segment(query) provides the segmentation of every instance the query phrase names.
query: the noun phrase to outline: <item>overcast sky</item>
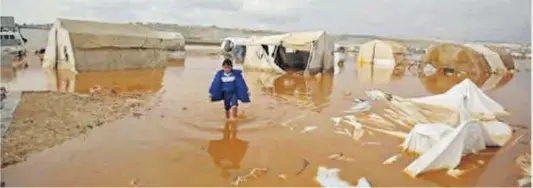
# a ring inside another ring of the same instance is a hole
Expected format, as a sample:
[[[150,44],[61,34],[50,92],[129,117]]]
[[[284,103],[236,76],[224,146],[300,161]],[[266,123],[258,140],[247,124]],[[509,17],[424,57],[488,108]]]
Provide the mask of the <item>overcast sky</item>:
[[[409,37],[429,37],[445,39],[527,42],[531,40],[531,0],[1,0],[1,14],[15,16],[17,22],[42,23],[51,23],[58,17],[118,22],[154,22],[201,25],[216,25],[222,27],[257,28],[288,31],[318,29],[323,29],[333,33],[358,34],[368,34],[384,36]]]

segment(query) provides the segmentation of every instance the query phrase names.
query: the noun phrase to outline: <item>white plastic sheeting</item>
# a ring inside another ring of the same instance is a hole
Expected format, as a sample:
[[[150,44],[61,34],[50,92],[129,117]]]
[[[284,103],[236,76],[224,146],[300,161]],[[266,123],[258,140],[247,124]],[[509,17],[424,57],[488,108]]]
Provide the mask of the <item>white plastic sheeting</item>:
[[[407,151],[416,153],[421,154],[428,150],[438,143],[442,138],[454,129],[448,125],[440,123],[435,123],[433,124],[417,124],[411,131],[407,137],[402,144],[402,148]]]
[[[483,132],[483,136],[485,140],[485,144],[488,146],[496,146],[503,147],[512,136],[512,131],[511,127],[507,124],[496,120],[491,120],[493,121],[482,121],[481,124]]]
[[[338,174],[341,170],[337,168],[333,168],[329,169],[325,167],[319,166],[317,170],[317,176],[315,177],[315,181],[316,181],[323,187],[329,187],[333,188],[344,187],[371,187],[371,186],[367,179],[363,177],[358,180],[358,184],[355,186],[351,185],[350,183],[339,178]]]
[[[454,169],[459,165],[463,154],[474,153],[486,149],[481,127],[477,121],[469,121],[463,123],[453,131],[448,134],[440,141],[404,169],[404,170],[409,176],[414,177],[421,173],[432,170],[445,169]]]
[[[444,107],[454,110],[459,111],[462,105],[465,96],[468,99],[465,107],[470,113],[476,115],[480,115],[486,118],[492,118],[503,115],[508,115],[509,113],[499,104],[490,98],[469,79],[465,79],[460,83],[450,89],[446,92],[442,94],[432,96],[416,98],[409,99],[416,102],[422,103]]]

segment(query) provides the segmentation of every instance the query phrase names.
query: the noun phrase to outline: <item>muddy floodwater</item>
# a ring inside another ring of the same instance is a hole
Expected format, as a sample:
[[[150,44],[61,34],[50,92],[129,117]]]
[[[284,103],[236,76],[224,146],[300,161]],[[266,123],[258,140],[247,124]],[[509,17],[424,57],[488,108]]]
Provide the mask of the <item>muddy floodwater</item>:
[[[235,125],[226,125],[222,103],[210,103],[207,91],[213,75],[220,66],[219,57],[188,57],[184,63],[176,63],[163,70],[154,70],[146,72],[122,72],[114,74],[82,74],[77,81],[76,91],[84,92],[95,84],[109,85],[122,91],[133,90],[158,90],[153,99],[159,103],[156,107],[149,109],[140,117],[127,117],[94,129],[90,132],[60,145],[32,155],[28,160],[2,169],[2,180],[9,186],[230,186],[234,179],[247,174],[254,169],[266,169],[259,175],[248,179],[239,186],[320,186],[314,181],[318,166],[341,169],[340,178],[356,185],[358,178],[364,177],[374,186],[515,186],[520,173],[514,162],[515,158],[530,148],[529,143],[488,149],[478,154],[464,157],[460,168],[467,171],[458,178],[449,177],[445,172],[428,172],[413,180],[401,171],[414,159],[404,156],[391,165],[382,165],[384,160],[399,153],[402,140],[377,132],[366,134],[359,140],[333,133],[331,117],[345,116],[344,110],[349,108],[354,97],[367,98],[364,92],[369,89],[378,89],[403,97],[427,96],[444,92],[460,80],[442,75],[421,78],[408,71],[390,76],[390,70],[355,70],[355,62],[347,62],[339,74],[334,76],[324,75],[319,79],[306,79],[298,75],[272,75],[246,71],[245,76],[252,93],[252,103],[239,105],[239,119]],[[512,115],[504,120],[510,125],[525,125],[528,130],[517,130],[515,137],[521,134],[529,134],[531,107],[531,80],[529,71],[522,71],[513,75],[499,78],[479,78],[479,87],[484,87],[488,95],[510,111]],[[33,89],[47,89],[45,74],[34,68],[20,71],[8,81],[2,77],[3,82],[14,88]],[[331,160],[328,156],[340,153],[353,161]],[[305,129],[309,126],[317,126],[315,130]],[[302,119],[287,123],[298,116]]]

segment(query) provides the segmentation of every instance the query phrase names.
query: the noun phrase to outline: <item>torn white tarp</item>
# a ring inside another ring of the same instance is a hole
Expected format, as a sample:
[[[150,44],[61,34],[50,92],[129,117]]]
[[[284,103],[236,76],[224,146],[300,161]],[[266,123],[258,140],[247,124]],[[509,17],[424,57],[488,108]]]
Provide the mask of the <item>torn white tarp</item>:
[[[450,89],[446,92],[442,94],[432,96],[417,98],[412,98],[411,100],[416,102],[439,106],[448,108],[454,110],[458,111],[463,104],[464,97],[466,96],[467,99],[466,108],[469,112],[475,116],[477,115],[481,115],[484,117],[494,117],[502,115],[508,115],[509,113],[499,104],[490,98],[469,79],[465,79],[460,83],[456,85]]]
[[[350,184],[350,183],[339,178],[338,174],[341,170],[337,168],[333,168],[329,169],[325,167],[319,165],[315,179],[322,187],[329,187],[333,188],[344,187],[355,187]],[[356,187],[370,187],[370,184],[367,179],[363,177],[358,180],[358,185],[354,186]]]
[[[431,148],[443,138],[447,134],[454,130],[452,127],[448,125],[440,123],[436,123],[432,124],[417,124],[410,132],[408,136],[404,141],[402,145],[403,150],[420,154],[422,154]]]
[[[512,136],[512,131],[511,127],[507,124],[499,121],[497,120],[494,120],[490,121],[482,121],[481,124],[483,132],[483,136],[485,139],[485,144],[488,146],[497,146],[501,147],[505,145],[507,142]]]
[[[412,177],[415,177],[419,174],[430,170],[449,169],[456,168],[460,163],[462,155],[473,152],[475,153],[486,148],[480,124],[476,121],[469,121],[463,123],[445,136],[431,148],[428,150],[403,170]]]

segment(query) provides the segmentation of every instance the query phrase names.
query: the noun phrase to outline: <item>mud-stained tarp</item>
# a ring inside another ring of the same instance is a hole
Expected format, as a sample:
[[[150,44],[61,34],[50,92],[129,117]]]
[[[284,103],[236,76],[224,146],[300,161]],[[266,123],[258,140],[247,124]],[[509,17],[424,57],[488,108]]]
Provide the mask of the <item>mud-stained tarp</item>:
[[[7,93],[7,98],[4,99],[1,103],[2,103],[1,114],[1,121],[0,123],[1,127],[1,131],[2,137],[4,136],[8,129],[13,119],[13,116],[16,109],[21,99],[22,93],[21,91],[9,91],[11,92]]]
[[[482,54],[477,52],[471,48],[462,45],[450,43],[441,43],[443,44],[434,45],[430,46],[422,59],[425,63],[429,63],[438,68],[452,68],[458,71],[469,73],[472,75],[481,75],[491,71],[491,67]]]

